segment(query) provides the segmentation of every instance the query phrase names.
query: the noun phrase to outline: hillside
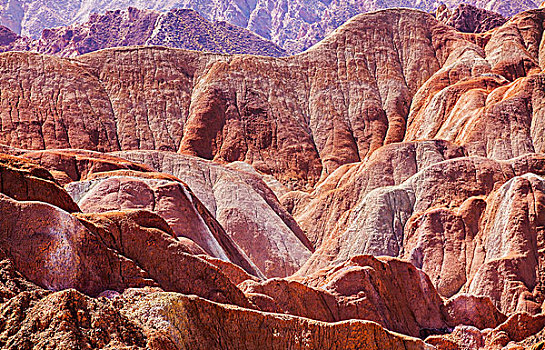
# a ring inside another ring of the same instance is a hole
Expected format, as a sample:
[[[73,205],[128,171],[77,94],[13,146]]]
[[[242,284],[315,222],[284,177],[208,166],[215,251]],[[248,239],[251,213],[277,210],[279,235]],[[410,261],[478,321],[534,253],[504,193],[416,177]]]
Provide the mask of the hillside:
[[[495,350],[543,348],[545,321],[545,176],[543,39],[545,8],[524,12],[486,33],[461,33],[427,13],[410,9],[390,9],[356,16],[303,54],[280,58],[248,55],[223,55],[163,47],[136,46],[106,49],[70,58],[26,52],[0,53],[0,312],[0,347],[179,349],[350,349]]]
[[[141,10],[134,8],[130,8],[124,11],[107,11],[104,15],[93,14],[86,23],[50,29],[45,29],[39,39],[34,40],[28,37],[21,37],[6,27],[2,27],[0,46],[0,51],[30,51],[66,57],[71,57],[107,48],[114,47],[137,45],[156,45],[226,54],[250,54],[272,56],[283,56],[287,53],[276,45],[242,28],[223,22],[209,22],[193,10],[183,9],[174,9],[165,13],[149,10]]]
[[[80,23],[87,21],[93,13],[103,13],[108,10],[123,9],[130,7],[150,9],[165,12],[173,8],[189,8],[194,9],[210,21],[224,21],[247,29],[273,42],[291,53],[300,52],[322,39],[328,34],[355,15],[386,8],[401,7],[415,8],[428,12],[433,12],[439,6],[439,2],[432,0],[411,1],[405,0],[389,0],[381,1],[369,0],[361,1],[337,0],[333,1],[313,0],[274,1],[268,0],[185,0],[181,1],[167,0],[157,0],[153,1],[133,0],[114,1],[108,0],[85,0],[81,1],[67,0],[58,1],[46,0],[5,0],[0,7],[0,24],[8,27],[17,33],[34,38],[39,38],[43,29]],[[508,0],[445,0],[444,3],[451,8],[455,8],[463,2],[510,17],[520,12],[538,7],[540,3],[533,0],[512,1]]]

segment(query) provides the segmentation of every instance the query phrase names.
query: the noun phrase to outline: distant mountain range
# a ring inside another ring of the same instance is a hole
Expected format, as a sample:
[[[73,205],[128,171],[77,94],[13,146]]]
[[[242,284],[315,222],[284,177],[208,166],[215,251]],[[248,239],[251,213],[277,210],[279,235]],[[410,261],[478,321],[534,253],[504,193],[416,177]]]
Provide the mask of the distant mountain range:
[[[359,1],[347,0],[183,0],[158,0],[154,1],[132,0],[124,0],[118,1],[103,0],[0,0],[0,22],[18,34],[38,39],[44,29],[86,22],[93,13],[103,13],[108,10],[125,9],[131,6],[156,10],[165,12],[173,8],[190,8],[196,10],[209,21],[224,21],[250,30],[275,43],[291,53],[299,52],[313,45],[356,14],[392,7],[406,7],[415,8],[430,12],[438,8],[442,2],[434,0],[363,0]],[[522,11],[538,7],[539,2],[531,0],[512,1],[508,0],[444,0],[445,5],[452,8],[465,3],[496,12],[508,17]]]
[[[126,10],[107,11],[103,14],[93,14],[86,23],[44,30],[40,39],[20,36],[6,27],[0,27],[0,51],[32,51],[66,57],[72,57],[110,47],[141,45],[157,45],[227,54],[250,54],[272,56],[286,56],[286,51],[270,41],[262,38],[243,28],[224,22],[211,22],[199,15],[196,11],[188,9],[173,9],[164,13],[152,10],[140,10],[133,7]]]

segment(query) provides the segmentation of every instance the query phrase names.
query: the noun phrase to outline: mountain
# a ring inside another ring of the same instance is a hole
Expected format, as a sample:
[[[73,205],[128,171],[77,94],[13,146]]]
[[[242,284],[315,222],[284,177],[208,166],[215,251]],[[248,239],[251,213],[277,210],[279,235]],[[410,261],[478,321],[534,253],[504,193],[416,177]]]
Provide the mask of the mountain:
[[[462,33],[426,12],[409,9],[393,9],[358,15],[304,53],[282,58],[248,55],[222,55],[165,47],[136,46],[104,49],[69,59],[29,52],[0,53],[0,313],[0,347],[195,349],[241,348],[252,349],[541,349],[545,344],[545,237],[544,48],[545,8],[524,12],[485,33]],[[14,36],[4,30],[7,42]]]
[[[498,13],[478,8],[474,6],[463,4],[452,10],[451,10],[444,4],[437,9],[435,14],[436,18],[444,23],[453,27],[459,31],[469,33],[482,33],[498,27],[506,23],[508,20]]]
[[[271,42],[261,38],[242,28],[223,22],[210,22],[206,20],[193,10],[183,9],[174,9],[165,13],[149,10],[141,10],[130,8],[125,11],[108,11],[103,15],[93,14],[86,23],[44,30],[40,38],[36,40],[26,37],[19,36],[6,27],[0,27],[0,50],[5,51],[21,50],[38,52],[66,57],[71,57],[110,47],[138,45],[158,45],[227,54],[251,54],[273,56],[282,56],[287,55],[285,51]]]
[[[8,27],[17,33],[37,39],[44,29],[70,25],[87,21],[93,13],[103,13],[109,10],[134,7],[165,12],[174,8],[192,8],[210,21],[224,21],[247,29],[273,42],[291,53],[301,52],[321,40],[328,34],[355,15],[376,10],[397,7],[409,7],[431,12],[436,10],[442,2],[434,0],[408,1],[407,0],[361,1],[337,0],[333,1],[317,0],[284,0],[280,1],[260,0],[160,0],[153,1],[129,0],[118,1],[96,0],[73,1],[69,0],[58,1],[45,0],[2,0],[0,4],[0,24]],[[465,3],[510,17],[522,11],[539,7],[539,2],[531,0],[512,1],[502,0],[445,0],[444,3],[450,8],[456,8],[460,3]]]

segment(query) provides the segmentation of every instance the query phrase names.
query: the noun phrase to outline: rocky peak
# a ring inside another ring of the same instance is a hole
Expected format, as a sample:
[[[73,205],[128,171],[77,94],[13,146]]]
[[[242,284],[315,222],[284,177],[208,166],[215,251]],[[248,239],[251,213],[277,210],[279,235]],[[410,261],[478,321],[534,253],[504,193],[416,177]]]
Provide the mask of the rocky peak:
[[[498,27],[504,24],[508,20],[498,13],[478,8],[468,4],[461,4],[453,10],[450,10],[445,4],[441,4],[438,8],[435,13],[436,18],[442,22],[454,28],[459,31],[469,33],[481,33]]]

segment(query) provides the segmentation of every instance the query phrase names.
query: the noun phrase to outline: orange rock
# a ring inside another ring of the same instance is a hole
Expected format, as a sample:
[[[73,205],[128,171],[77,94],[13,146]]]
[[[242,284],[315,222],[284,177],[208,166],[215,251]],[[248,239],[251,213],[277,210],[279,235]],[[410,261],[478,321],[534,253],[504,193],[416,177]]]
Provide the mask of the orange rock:
[[[94,174],[119,170],[129,170],[143,172],[152,172],[151,168],[144,165],[131,162],[124,159],[103,153],[84,150],[46,150],[42,151],[32,151],[26,152],[21,156],[48,169],[53,170],[60,176],[62,176],[61,180],[63,185],[73,181],[86,180],[94,175]]]
[[[16,200],[29,201],[39,201],[46,202],[70,212],[77,212],[81,210],[78,207],[66,192],[58,185],[49,171],[27,160],[17,157],[0,154],[0,192]]]
[[[212,300],[244,306],[250,305],[240,290],[215,266],[187,253],[184,246],[176,239],[166,222],[154,214],[143,211],[133,210],[128,210],[124,212],[109,212],[101,214],[80,214],[76,217],[109,248],[121,254],[134,262],[149,274],[164,290],[199,295]]]
[[[123,313],[131,319],[139,320],[150,332],[160,332],[166,335],[177,348],[206,349],[227,348],[264,349],[306,349],[311,348],[344,349],[394,349],[423,350],[429,348],[420,340],[390,332],[373,322],[354,320],[337,323],[325,323],[292,316],[266,313],[214,303],[194,296],[187,296],[171,293],[152,293],[136,299],[127,296]]]

